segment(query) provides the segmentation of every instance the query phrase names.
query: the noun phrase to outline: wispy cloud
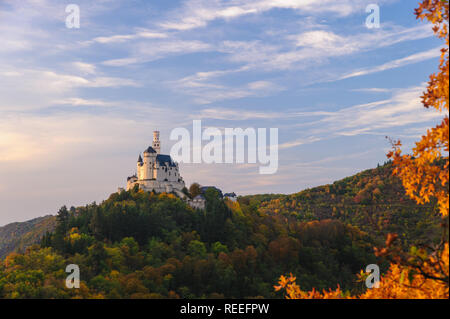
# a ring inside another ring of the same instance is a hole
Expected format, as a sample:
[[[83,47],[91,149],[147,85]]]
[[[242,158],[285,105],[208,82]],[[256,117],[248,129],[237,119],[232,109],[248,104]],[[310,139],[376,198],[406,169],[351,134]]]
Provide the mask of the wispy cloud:
[[[183,81],[180,83],[176,84],[179,90],[183,90],[184,93],[194,96],[194,102],[200,104],[208,104],[214,102],[232,99],[239,99],[249,97],[261,97],[274,94],[284,90],[283,87],[273,82],[261,80],[262,81],[255,81],[240,85],[239,87],[233,87],[229,85],[219,84],[211,84],[203,82],[191,82],[187,83]]]
[[[302,13],[326,14],[330,13],[340,16],[347,16],[364,8],[368,1],[343,0],[339,1],[331,0],[323,0],[319,2],[312,0],[254,0],[252,1],[246,0],[224,1],[214,0],[191,0],[186,2],[181,12],[176,12],[168,21],[164,21],[159,24],[163,29],[187,30],[205,26],[210,22],[219,19],[228,20],[252,14],[256,14],[266,12],[275,9],[286,9],[295,10]]]
[[[407,28],[393,27],[380,30],[376,32],[366,32],[350,35],[340,35],[330,30],[316,30],[308,31],[298,34],[290,34],[285,36],[287,41],[281,44],[270,44],[260,41],[224,41],[220,47],[221,51],[229,54],[229,60],[236,63],[244,63],[248,69],[269,70],[279,70],[304,69],[313,63],[315,67],[329,63],[330,59],[374,50],[389,46],[406,41],[411,41],[432,36],[432,32],[429,25],[423,25],[415,27]]]
[[[342,108],[334,112],[325,112],[322,117],[308,124],[308,129],[300,131],[299,134],[305,134],[302,138],[281,144],[279,148],[284,149],[298,146],[341,136],[353,136],[369,134],[380,135],[387,135],[379,132],[387,132],[390,128],[394,128],[398,129],[405,126],[413,124],[415,125],[428,122],[442,117],[441,113],[423,108],[420,97],[426,85],[395,90],[390,99],[383,100]],[[314,111],[315,116],[319,115]]]
[[[53,101],[67,98],[67,94],[74,94],[77,89],[86,88],[108,88],[131,87],[138,87],[142,85],[135,80],[125,78],[101,76],[83,76],[61,73],[46,69],[26,69],[0,66],[0,73],[2,76],[2,84],[0,87],[0,110],[11,110],[36,109],[52,105]],[[83,65],[82,68],[87,69],[92,71],[92,68]]]
[[[95,65],[88,63],[77,61],[75,62],[73,62],[72,65],[73,66],[75,70],[80,71],[81,73],[89,75],[90,74],[94,74],[96,73],[96,69]]]
[[[189,41],[185,41],[178,39],[172,39],[165,41],[158,41],[157,43],[149,42],[141,42],[132,47],[134,51],[131,56],[125,58],[113,59],[104,61],[102,64],[110,66],[114,66],[118,67],[138,63],[143,63],[153,61],[173,55],[182,55],[191,53],[213,51],[210,44],[195,40]]]
[[[341,76],[338,80],[346,79],[370,74],[384,71],[397,68],[416,63],[430,59],[439,57],[441,53],[441,46],[436,48],[425,51],[413,54],[403,58],[390,61],[381,65],[375,66],[354,71],[345,75]]]
[[[191,115],[192,119],[212,119],[229,120],[233,120],[240,119],[238,120],[259,119],[271,119],[280,117],[280,113],[272,112],[254,111],[242,110],[238,110],[222,108],[207,108],[202,110],[198,113]]]
[[[390,92],[394,89],[386,88],[361,88],[357,89],[351,89],[350,91],[357,92],[361,92],[378,93],[383,93]]]
[[[87,41],[81,43],[84,45],[89,45],[94,43],[105,44],[121,43],[126,42],[131,40],[146,39],[163,39],[168,37],[168,34],[162,32],[154,31],[146,29],[141,29],[133,34],[119,35],[119,34],[107,36],[95,37],[94,39]]]

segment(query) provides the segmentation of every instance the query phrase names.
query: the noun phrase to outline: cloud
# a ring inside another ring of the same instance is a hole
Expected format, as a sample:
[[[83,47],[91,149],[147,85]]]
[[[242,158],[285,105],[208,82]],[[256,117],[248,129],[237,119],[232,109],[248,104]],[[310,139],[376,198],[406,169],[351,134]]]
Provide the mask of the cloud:
[[[94,74],[96,73],[96,69],[95,65],[87,63],[76,61],[78,62],[73,62],[72,64],[75,70],[79,71],[84,74]]]
[[[222,108],[207,108],[202,110],[198,113],[191,115],[191,118],[196,119],[210,119],[229,120],[233,120],[240,119],[238,120],[257,119],[271,119],[280,117],[280,113],[278,112],[250,111],[240,109],[238,110]]]
[[[153,61],[164,58],[168,56],[189,54],[190,53],[212,51],[213,47],[209,44],[196,40],[189,41],[187,40],[172,39],[165,41],[158,41],[157,43],[149,42],[140,42],[133,46],[133,51],[132,55],[126,58],[114,59],[104,61],[102,64],[110,66],[114,66],[118,67],[138,63],[143,63]]]
[[[95,37],[94,39],[87,41],[81,43],[87,45],[94,44],[92,43],[106,44],[121,43],[132,40],[145,39],[163,39],[168,37],[168,34],[162,32],[154,31],[146,29],[141,29],[135,33],[124,35],[117,35],[105,36]]]
[[[425,85],[396,90],[390,99],[378,101],[346,108],[340,110],[320,121],[336,135],[353,135],[394,127],[399,127],[411,124],[423,123],[442,116],[440,113],[425,109],[422,104],[420,96],[424,90]]]
[[[206,26],[208,23],[217,19],[228,20],[252,14],[257,14],[269,11],[275,9],[285,9],[294,10],[304,14],[333,14],[342,17],[362,10],[370,1],[344,0],[339,1],[331,0],[323,0],[319,2],[314,0],[256,0],[251,1],[247,0],[228,1],[210,0],[191,0],[186,2],[180,13],[179,9],[166,21],[160,22],[158,25],[164,29],[185,30]]]
[[[439,57],[441,53],[441,47],[437,47],[432,49],[425,51],[413,54],[403,58],[390,61],[381,65],[375,66],[354,71],[345,75],[341,76],[338,80],[346,79],[370,74],[384,71],[401,67],[408,65],[424,61],[430,59]]]
[[[350,91],[357,92],[361,92],[378,93],[382,93],[391,92],[392,90],[393,89],[385,88],[360,88],[358,89],[351,89]]]
[[[108,88],[131,87],[139,87],[141,84],[136,81],[131,79],[115,77],[93,76],[87,77],[57,72],[46,69],[26,69],[10,67],[0,67],[0,73],[2,76],[2,84],[0,87],[0,110],[11,110],[36,109],[52,105],[53,101],[65,99],[70,94],[74,94],[78,89],[85,88]],[[82,68],[89,69],[85,64]]]
[[[97,99],[85,99],[77,97],[72,97],[74,98],[69,98],[58,100],[52,102],[56,105],[61,105],[82,106],[98,106],[102,107],[113,106],[117,106],[121,105],[121,102],[106,101]]]
[[[229,55],[229,61],[236,63],[243,63],[249,69],[265,70],[266,71],[281,70],[304,69],[312,65],[316,67],[328,63],[330,59],[374,50],[389,46],[406,41],[416,40],[432,36],[432,31],[430,25],[421,25],[409,28],[394,26],[374,32],[365,32],[347,35],[340,35],[330,30],[311,30],[296,34],[285,35],[285,41],[280,44],[268,44],[260,40],[252,41],[223,41],[219,50]]]
[[[186,81],[185,79],[178,82],[171,82],[175,85],[175,89],[181,90],[185,93],[195,97],[194,102],[200,104],[208,104],[213,102],[234,99],[239,99],[249,97],[260,97],[270,95],[285,90],[282,86],[270,81],[261,81],[247,82],[249,83],[239,85],[239,87],[234,87],[229,85],[221,84],[208,83],[207,77],[193,81]]]
[[[300,69],[310,69],[313,65],[315,70],[328,64],[334,58],[355,55],[363,52],[375,50],[405,41],[415,40],[432,36],[432,31],[429,25],[422,25],[409,28],[404,28],[396,26],[387,26],[382,30],[346,35],[340,35],[330,30],[310,30],[297,34],[290,34],[281,36],[281,41],[264,41],[260,40],[244,41],[225,40],[215,45],[210,46],[211,51],[216,51],[226,54],[224,59],[238,66],[227,69],[197,72],[176,81],[172,81],[173,89],[179,91],[180,89],[187,93],[198,97],[197,103],[209,103],[213,101],[234,98],[245,97],[249,95],[241,90],[228,87],[217,80],[222,77],[245,72],[255,72],[296,71]],[[427,51],[388,63],[375,69],[358,70],[361,74],[365,72],[379,72],[387,69],[418,62],[436,55],[437,49]],[[327,73],[318,71],[316,76],[320,77],[312,82],[326,82],[332,80],[335,75],[323,75]],[[314,72],[309,72],[302,80],[308,82],[308,77],[314,76]],[[126,58],[124,62],[118,64],[129,64]],[[280,90],[272,90],[273,94]],[[134,58],[133,63],[137,62]],[[279,34],[275,35],[280,38]]]
[[[387,135],[392,128],[398,129],[412,124],[416,125],[434,120],[442,117],[442,113],[426,109],[422,105],[420,97],[425,87],[425,85],[402,89],[398,89],[393,92],[391,98],[363,104],[346,107],[334,112],[326,112],[318,119],[308,123],[308,127],[296,134],[305,134],[302,138],[284,143],[279,146],[280,149],[285,149],[341,136],[352,136],[368,134],[381,135]],[[317,116],[321,113],[312,112],[311,116]],[[304,112],[303,115],[307,116],[309,112]]]

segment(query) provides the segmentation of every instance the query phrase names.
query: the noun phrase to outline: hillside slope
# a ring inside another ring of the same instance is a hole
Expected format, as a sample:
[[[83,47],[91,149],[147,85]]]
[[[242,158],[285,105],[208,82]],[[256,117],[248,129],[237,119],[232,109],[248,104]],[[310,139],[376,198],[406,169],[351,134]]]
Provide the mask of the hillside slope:
[[[404,244],[413,244],[438,240],[432,234],[441,234],[437,230],[441,221],[435,204],[418,205],[406,196],[404,189],[399,178],[392,176],[392,165],[388,163],[376,168],[367,170],[335,182],[331,184],[308,189],[291,195],[269,194],[265,195],[252,195],[239,198],[241,205],[249,205],[255,207],[260,213],[278,214],[289,216],[293,216],[302,221],[312,220],[337,219],[357,227],[378,239],[380,244],[388,233],[397,233]]]
[[[370,236],[337,220],[328,220],[304,222],[282,216],[262,214],[246,208],[241,209],[239,203],[223,200],[215,190],[211,189],[206,192],[206,210],[195,210],[174,195],[156,194],[133,190],[113,194],[99,205],[95,204],[69,209],[62,207],[58,213],[56,230],[42,239],[41,246],[35,245],[22,254],[11,254],[4,263],[0,263],[0,298],[224,298],[248,298],[252,297],[281,298],[283,294],[274,292],[273,287],[281,274],[294,273],[304,289],[335,287],[339,284],[343,290],[357,292],[364,288],[356,276],[365,265],[377,262],[372,250],[373,244]],[[80,265],[83,289],[68,289],[64,287],[65,267],[69,264]]]
[[[435,231],[440,221],[434,204],[420,206],[404,195],[404,190],[399,179],[392,176],[392,168],[389,163],[376,168],[367,170],[327,185],[316,187],[289,195],[277,194],[263,194],[240,197],[239,201],[242,206],[248,206],[262,213],[292,216],[302,221],[333,219],[337,219],[349,224],[356,226],[374,236],[380,244],[388,233],[398,233],[405,244],[435,240],[430,234],[440,233]],[[12,223],[0,228],[0,260],[13,251],[20,251],[30,245],[38,242],[47,231],[53,231],[56,224],[55,216],[46,216],[19,223]]]
[[[399,180],[392,176],[392,166],[387,164],[326,185],[289,195],[258,195],[239,197],[238,202],[224,201],[214,189],[205,192],[206,210],[195,210],[172,194],[154,194],[135,189],[120,193],[114,193],[102,203],[70,208],[62,207],[56,217],[47,217],[31,221],[23,225],[16,223],[2,228],[0,240],[10,241],[9,247],[22,247],[37,239],[56,223],[54,231],[45,235],[40,245],[35,245],[22,254],[12,254],[0,266],[0,298],[248,298],[252,297],[279,298],[283,296],[272,289],[280,275],[292,273],[301,287],[307,290],[340,286],[345,291],[354,295],[366,290],[357,274],[369,264],[377,263],[384,272],[387,263],[373,254],[373,247],[382,244],[387,233],[397,232],[405,246],[419,241],[432,242],[440,221],[434,205],[420,206],[407,198]],[[65,267],[69,264],[80,265],[83,289],[68,290],[64,287]]]
[[[55,216],[49,215],[48,216],[40,217],[24,222],[16,222],[0,227],[0,260],[11,252],[16,251],[22,251],[27,247],[33,244],[38,243],[46,232],[52,232],[56,225],[56,220]]]

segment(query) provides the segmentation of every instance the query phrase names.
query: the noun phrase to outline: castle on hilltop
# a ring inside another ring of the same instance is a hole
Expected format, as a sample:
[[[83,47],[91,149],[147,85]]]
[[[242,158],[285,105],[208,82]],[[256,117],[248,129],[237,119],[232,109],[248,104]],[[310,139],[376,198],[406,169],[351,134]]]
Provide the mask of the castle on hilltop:
[[[159,131],[153,131],[153,143],[143,153],[143,158],[140,154],[137,163],[137,174],[134,175],[127,178],[127,185],[126,189],[129,190],[138,185],[140,189],[147,191],[154,191],[159,193],[164,192],[170,193],[173,192],[181,197],[185,197],[181,190],[185,187],[184,181],[179,172],[179,164],[173,161],[170,155],[166,155],[160,154],[161,144],[159,138]]]

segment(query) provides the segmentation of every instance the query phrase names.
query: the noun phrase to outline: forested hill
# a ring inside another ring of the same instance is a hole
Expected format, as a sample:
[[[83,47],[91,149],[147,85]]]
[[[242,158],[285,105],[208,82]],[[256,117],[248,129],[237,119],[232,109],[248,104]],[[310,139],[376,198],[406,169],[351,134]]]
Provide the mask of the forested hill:
[[[155,194],[136,189],[114,194],[100,204],[92,204],[76,208],[61,207],[56,218],[56,228],[44,236],[40,245],[29,247],[24,254],[11,253],[0,265],[0,298],[245,298],[250,297],[281,298],[283,294],[273,291],[279,276],[293,273],[303,290],[320,289],[340,286],[345,292],[354,294],[366,289],[357,274],[369,264],[378,263],[384,271],[386,265],[373,255],[373,247],[380,244],[387,232],[397,232],[404,242],[429,241],[432,228],[438,227],[439,217],[428,218],[435,213],[433,205],[422,207],[407,199],[399,180],[391,175],[392,167],[388,164],[324,186],[314,188],[290,195],[259,195],[242,197],[236,202],[221,199],[217,191],[211,188],[206,193],[206,210],[194,210],[182,200],[171,194]],[[66,289],[65,284],[65,267],[70,264],[80,265],[82,285],[80,289]]]
[[[57,226],[54,232],[45,236],[41,245],[28,248],[24,254],[10,254],[0,265],[0,298],[66,298],[73,297],[96,298],[239,298],[250,297],[281,298],[283,294],[275,292],[273,287],[281,274],[295,273],[304,289],[335,287],[339,284],[346,291],[360,291],[363,286],[356,276],[366,265],[377,262],[372,250],[373,243],[370,237],[356,228],[336,220],[302,222],[293,218],[262,213],[248,206],[222,200],[212,188],[205,195],[207,202],[205,211],[194,210],[174,195],[148,193],[134,189],[126,192],[112,194],[109,199],[101,203],[71,209],[61,208],[57,217]],[[65,289],[65,267],[69,264],[80,265],[82,287],[78,289]]]
[[[355,226],[367,232],[377,239],[378,243],[382,242],[388,233],[397,233],[404,244],[411,245],[420,242],[427,242],[439,239],[430,237],[434,234],[439,234],[440,218],[435,204],[418,205],[405,195],[405,191],[399,178],[392,175],[392,163],[387,163],[374,169],[367,170],[328,185],[320,186],[289,195],[270,194],[264,195],[253,195],[240,198],[240,202],[255,207],[262,213],[277,214],[287,216],[294,216],[300,220],[313,220],[336,219]]]
[[[44,234],[49,231],[53,231],[56,225],[56,220],[55,216],[48,215],[23,222],[16,222],[0,227],[0,259],[2,259],[8,254],[13,251],[24,251],[25,248],[33,244],[39,243]]]

